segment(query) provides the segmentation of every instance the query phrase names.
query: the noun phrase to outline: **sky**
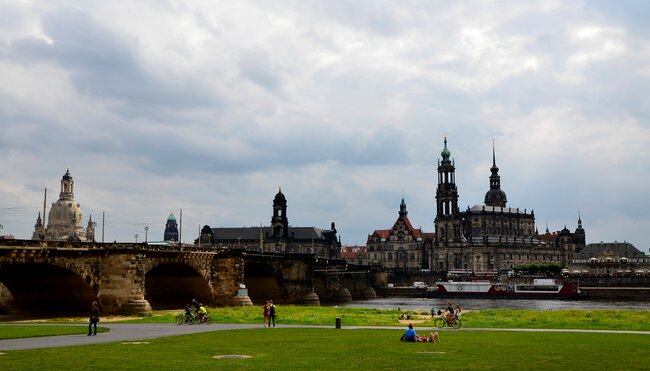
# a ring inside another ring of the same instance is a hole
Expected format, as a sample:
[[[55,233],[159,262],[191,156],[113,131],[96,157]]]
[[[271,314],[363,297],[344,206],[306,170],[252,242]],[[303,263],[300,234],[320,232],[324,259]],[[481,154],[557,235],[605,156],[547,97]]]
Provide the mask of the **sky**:
[[[161,240],[169,213],[183,217],[183,242],[193,242],[201,226],[228,227],[270,225],[273,198],[280,188],[287,198],[289,225],[328,229],[334,221],[343,245],[365,244],[372,231],[393,226],[403,196],[413,226],[434,232],[437,167],[445,136],[455,165],[460,209],[482,204],[488,189],[493,145],[508,206],[534,211],[539,232],[575,229],[580,215],[589,242],[628,242],[647,253],[650,246],[650,25],[650,3],[643,1],[360,1],[93,1],[0,1],[0,215],[1,233],[29,240],[47,188],[49,206],[58,198],[61,177],[69,168],[86,225],[89,215],[104,229],[105,241],[142,241],[147,226],[149,241]]]

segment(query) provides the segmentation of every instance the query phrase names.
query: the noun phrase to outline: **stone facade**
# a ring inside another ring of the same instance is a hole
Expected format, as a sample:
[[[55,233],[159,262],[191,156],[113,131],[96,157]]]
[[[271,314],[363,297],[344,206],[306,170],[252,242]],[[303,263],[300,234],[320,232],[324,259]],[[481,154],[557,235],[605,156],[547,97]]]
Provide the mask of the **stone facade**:
[[[368,236],[367,245],[367,255],[369,265],[390,269],[407,270],[428,269],[429,255],[431,248],[433,234],[424,234],[421,229],[415,229],[409,219],[405,201],[402,197],[398,217],[391,229],[383,230],[375,230],[372,234]]]
[[[0,313],[11,311],[30,311],[41,308],[46,311],[59,311],[68,315],[76,311],[85,314],[91,301],[98,300],[102,313],[147,313],[154,303],[162,307],[180,308],[194,297],[208,305],[235,305],[242,302],[238,295],[241,284],[246,284],[257,300],[268,299],[271,294],[275,302],[319,305],[319,295],[315,292],[314,272],[327,270],[328,266],[339,271],[345,268],[340,265],[333,266],[330,260],[320,260],[313,255],[253,254],[246,252],[184,246],[149,246],[145,244],[91,243],[60,241],[2,240],[0,247]],[[337,289],[335,281],[327,289]],[[266,287],[273,287],[273,293],[266,291]]]

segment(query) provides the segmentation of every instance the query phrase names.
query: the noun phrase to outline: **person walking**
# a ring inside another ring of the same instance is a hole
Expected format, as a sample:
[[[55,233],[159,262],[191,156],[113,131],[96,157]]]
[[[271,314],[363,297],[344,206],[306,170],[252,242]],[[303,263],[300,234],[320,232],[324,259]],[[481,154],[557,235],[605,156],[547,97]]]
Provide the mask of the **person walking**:
[[[272,300],[269,300],[269,326],[270,328],[272,322],[272,327],[274,328],[276,327],[275,322],[276,312],[276,308]]]
[[[95,336],[97,333],[97,324],[99,321],[99,313],[97,301],[93,301],[91,307],[89,322],[88,328],[88,332],[87,336],[91,336],[91,335]],[[93,325],[94,327],[94,333],[92,330],[91,332]]]
[[[267,301],[262,305],[263,311],[264,321],[263,323],[265,328],[269,326],[269,311],[270,307],[269,305],[269,301]]]

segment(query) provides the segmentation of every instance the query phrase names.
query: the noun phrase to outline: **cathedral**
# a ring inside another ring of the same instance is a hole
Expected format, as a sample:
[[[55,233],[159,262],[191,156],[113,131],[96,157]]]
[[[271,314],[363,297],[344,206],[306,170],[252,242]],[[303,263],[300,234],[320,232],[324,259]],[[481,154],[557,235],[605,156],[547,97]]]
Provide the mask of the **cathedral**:
[[[92,215],[89,219],[85,230],[83,227],[83,218],[79,202],[75,201],[73,192],[74,182],[68,168],[62,178],[59,199],[52,204],[48,217],[47,224],[43,236],[43,221],[40,214],[38,215],[33,234],[32,239],[35,240],[43,239],[47,240],[70,241],[95,241],[95,224],[92,220]]]
[[[492,153],[492,165],[489,178],[489,189],[486,193],[483,204],[473,206],[461,211],[458,205],[459,194],[455,178],[455,165],[445,139],[437,169],[435,233],[426,233],[412,227],[407,217],[406,206],[402,199],[399,216],[391,230],[376,230],[368,238],[367,244],[369,264],[385,268],[412,270],[416,269],[477,274],[492,274],[501,269],[509,269],[519,265],[553,263],[567,266],[576,253],[585,247],[585,232],[579,217],[577,229],[573,233],[565,227],[561,232],[538,234],[535,223],[535,211],[507,206],[507,194],[502,190],[494,147]]]
[[[270,226],[223,228],[212,228],[206,225],[202,228],[199,239],[195,240],[195,244],[203,246],[224,247],[235,249],[242,249],[247,251],[284,253],[285,254],[313,254],[319,257],[328,258],[338,258],[341,246],[334,223],[332,221],[330,229],[324,229],[313,227],[300,227],[290,226],[287,214],[287,199],[280,189],[274,198],[271,222]]]

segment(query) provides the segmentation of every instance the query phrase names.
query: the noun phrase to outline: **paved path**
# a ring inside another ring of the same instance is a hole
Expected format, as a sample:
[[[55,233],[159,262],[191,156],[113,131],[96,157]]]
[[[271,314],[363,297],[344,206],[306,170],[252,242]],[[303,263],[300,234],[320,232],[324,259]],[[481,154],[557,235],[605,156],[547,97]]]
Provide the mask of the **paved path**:
[[[110,332],[100,333],[96,336],[74,335],[55,336],[0,340],[0,351],[72,346],[125,341],[139,341],[161,337],[183,335],[206,332],[217,331],[261,328],[260,324],[215,324],[207,325],[179,326],[175,324],[114,324],[104,323],[101,327],[109,328]],[[463,328],[458,330],[445,328],[436,331],[503,331],[526,332],[550,332],[617,333],[650,335],[650,331],[587,330],[565,329],[515,329],[493,328]],[[343,326],[343,329],[389,329],[399,331],[404,330],[405,326],[393,327],[361,326]],[[334,328],[334,326],[288,325],[281,325],[280,328]],[[430,327],[416,328],[421,332],[430,331]],[[88,325],[78,325],[84,327]]]

